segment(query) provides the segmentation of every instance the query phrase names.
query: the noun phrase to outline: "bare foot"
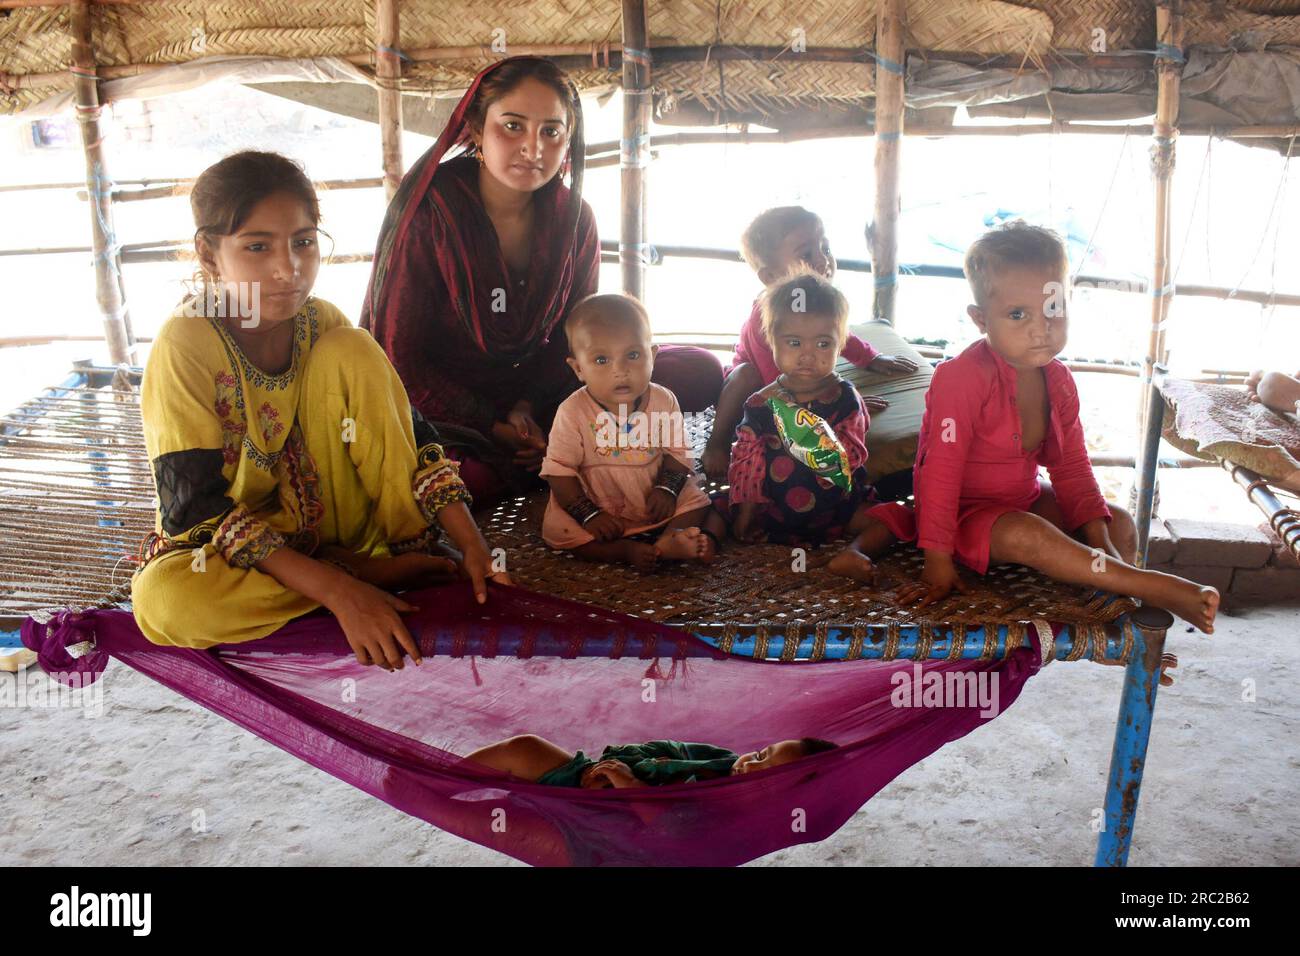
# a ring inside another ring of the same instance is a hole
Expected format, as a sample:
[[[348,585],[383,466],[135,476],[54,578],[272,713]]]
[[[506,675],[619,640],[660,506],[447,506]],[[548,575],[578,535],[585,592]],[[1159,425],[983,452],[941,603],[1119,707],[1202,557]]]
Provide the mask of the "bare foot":
[[[867,584],[873,584],[876,578],[877,570],[870,558],[851,547],[846,547],[830,559],[826,566],[832,573],[848,577]]]
[[[718,548],[716,540],[708,534],[702,533],[703,546],[698,560],[707,564],[712,563],[718,558]]]
[[[702,533],[697,526],[683,529],[668,529],[662,534],[653,547],[657,555],[662,558],[680,560],[705,560],[706,551],[712,548],[712,540]]]
[[[456,560],[448,554],[435,555],[419,552],[383,557],[363,556],[338,547],[329,547],[321,555],[347,563],[360,580],[389,591],[446,583],[457,575],[458,567]]]
[[[644,542],[624,541],[626,558],[626,562],[639,570],[650,571],[655,568],[658,557],[657,546]]]
[[[385,591],[400,591],[404,588],[419,588],[437,584],[445,584],[456,577],[459,567],[453,559],[441,555],[425,554],[420,551],[410,551],[406,554],[395,554],[385,558],[362,558],[356,569],[356,577]]]
[[[592,561],[625,563],[644,571],[652,570],[656,564],[657,558],[655,546],[648,543],[622,539],[609,542],[590,542],[575,549],[574,553],[583,559]]]
[[[1200,585],[1194,582],[1171,575],[1160,575],[1165,579],[1160,594],[1150,602],[1163,607],[1208,635],[1214,632],[1214,622],[1220,603],[1220,593],[1213,587]]]

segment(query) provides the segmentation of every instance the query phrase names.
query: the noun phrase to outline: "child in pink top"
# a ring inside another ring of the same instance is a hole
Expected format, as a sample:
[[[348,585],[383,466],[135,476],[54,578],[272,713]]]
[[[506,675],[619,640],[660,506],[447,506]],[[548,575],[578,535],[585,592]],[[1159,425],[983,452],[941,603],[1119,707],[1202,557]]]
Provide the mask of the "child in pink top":
[[[701,531],[710,503],[693,474],[694,462],[686,440],[683,416],[674,393],[650,381],[657,346],[652,346],[649,319],[639,301],[624,295],[592,295],[575,305],[564,325],[572,355],[567,359],[583,386],[562,403],[555,414],[540,474],[552,488],[541,531],[545,542],[554,549],[572,549],[577,556],[596,561],[617,561],[648,569],[659,559],[711,561],[716,553],[716,531]],[[633,536],[661,528],[653,541],[633,540]]]
[[[820,218],[802,207],[788,206],[765,210],[748,226],[741,238],[742,253],[766,288],[802,268],[833,280],[836,266]],[[710,478],[722,480],[727,474],[731,446],[748,396],[775,381],[780,373],[773,351],[763,332],[761,308],[757,299],[741,332],[728,375],[717,404],[713,429],[702,458],[703,469]],[[917,366],[911,359],[882,354],[858,337],[848,333],[841,354],[856,365],[877,372],[904,374],[916,371]],[[888,401],[876,396],[861,396],[867,411],[880,411],[888,407]]]
[[[835,558],[840,572],[868,580],[875,575],[870,558],[899,540],[914,541],[926,554],[921,581],[903,587],[897,597],[905,603],[921,598],[919,608],[969,587],[957,572],[955,561],[983,574],[991,563],[1020,563],[1057,579],[1126,595],[1163,606],[1209,634],[1219,605],[1219,592],[1180,577],[1135,567],[1136,531],[1131,516],[1104,501],[1092,471],[1079,418],[1079,396],[1070,372],[1056,357],[1067,339],[1067,259],[1061,240],[1051,231],[1016,221],[987,233],[968,250],[965,267],[976,301],[967,310],[984,338],[936,369],[928,394],[914,471],[915,507],[894,503],[876,506],[853,547]],[[1039,465],[1047,467],[1052,484],[1038,479]]]

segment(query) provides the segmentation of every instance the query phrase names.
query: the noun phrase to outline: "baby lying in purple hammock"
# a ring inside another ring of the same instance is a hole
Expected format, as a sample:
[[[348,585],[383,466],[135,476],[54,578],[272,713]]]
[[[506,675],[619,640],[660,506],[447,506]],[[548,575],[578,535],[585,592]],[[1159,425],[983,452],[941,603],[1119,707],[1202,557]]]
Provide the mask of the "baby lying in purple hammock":
[[[708,744],[660,740],[605,747],[598,762],[578,751],[576,755],[537,735],[521,735],[480,748],[464,759],[544,785],[588,788],[634,788],[686,782],[755,772],[783,765],[816,753],[837,749],[837,744],[814,737],[779,741],[761,749],[741,755],[724,748]]]

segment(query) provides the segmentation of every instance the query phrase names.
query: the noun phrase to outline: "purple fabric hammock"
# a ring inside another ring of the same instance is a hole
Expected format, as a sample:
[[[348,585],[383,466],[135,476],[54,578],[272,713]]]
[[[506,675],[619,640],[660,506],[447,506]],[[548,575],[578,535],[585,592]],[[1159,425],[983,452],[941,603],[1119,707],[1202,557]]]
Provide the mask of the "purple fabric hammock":
[[[913,674],[913,661],[762,662],[726,655],[684,631],[513,587],[491,586],[487,606],[478,606],[465,583],[406,594],[420,610],[405,618],[424,655],[424,665],[391,673],[357,664],[334,618],[321,612],[297,619],[264,640],[203,650],[150,645],[125,611],[60,612],[47,623],[24,622],[21,638],[55,679],[94,681],[111,656],[298,757],[407,813],[464,838],[535,865],[736,865],[791,845],[823,840],[900,772],[986,721],[979,706],[901,707],[891,704],[895,673]],[[598,755],[604,745],[664,738],[717,744],[742,753],[782,739],[815,736],[838,742],[841,748],[758,773],[646,789],[590,790],[537,785],[465,762],[457,755],[523,732],[537,734],[569,749]],[[998,688],[998,714],[1013,702],[1040,662],[1035,644],[1015,650],[1003,661],[926,662],[924,673],[987,672]],[[93,637],[94,649],[76,658],[68,650]]]

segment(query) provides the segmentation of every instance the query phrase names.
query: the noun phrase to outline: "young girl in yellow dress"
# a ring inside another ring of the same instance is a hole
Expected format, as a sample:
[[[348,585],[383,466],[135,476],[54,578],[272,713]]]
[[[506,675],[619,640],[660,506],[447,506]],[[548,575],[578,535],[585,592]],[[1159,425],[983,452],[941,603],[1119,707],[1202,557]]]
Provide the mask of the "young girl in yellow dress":
[[[145,441],[158,495],[156,530],[146,541],[132,589],[134,616],[143,633],[154,643],[198,647],[253,640],[322,605],[335,614],[359,662],[400,670],[404,653],[420,663],[419,651],[398,615],[413,608],[387,591],[436,582],[458,572],[470,580],[480,602],[486,600],[486,578],[509,583],[503,574],[493,574],[489,551],[469,512],[470,498],[429,423],[413,418],[405,389],[379,345],[331,304],[310,295],[320,264],[317,196],[300,166],[277,154],[245,151],[226,158],[202,173],[192,192],[196,249],[203,271],[202,293],[187,298],[162,328],[150,353],[141,388]],[[439,525],[449,533],[460,553],[439,545]]]

